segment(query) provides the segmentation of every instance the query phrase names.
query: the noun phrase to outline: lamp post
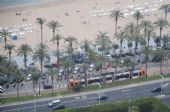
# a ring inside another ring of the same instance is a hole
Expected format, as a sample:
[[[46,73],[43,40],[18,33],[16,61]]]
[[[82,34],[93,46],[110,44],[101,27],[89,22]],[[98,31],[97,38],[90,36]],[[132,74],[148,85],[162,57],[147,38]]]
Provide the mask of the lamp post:
[[[36,95],[33,91],[34,99],[34,112],[36,112],[36,106],[35,97]]]
[[[162,79],[161,82],[161,96],[163,96],[163,92],[162,94],[163,90],[162,92],[163,88],[162,90],[163,86],[163,80],[166,79],[162,76],[164,75],[160,75]]]
[[[59,98],[61,98],[61,79],[59,82]]]
[[[98,83],[99,87],[99,106],[100,104],[100,91],[101,85],[102,84]]]

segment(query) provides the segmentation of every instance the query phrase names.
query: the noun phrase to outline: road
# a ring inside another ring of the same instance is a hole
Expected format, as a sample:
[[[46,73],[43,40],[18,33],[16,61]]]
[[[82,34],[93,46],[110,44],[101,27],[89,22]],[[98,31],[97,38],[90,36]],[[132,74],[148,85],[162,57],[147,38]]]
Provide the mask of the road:
[[[141,85],[137,85],[130,87],[122,89],[109,89],[105,91],[101,90],[97,91],[97,93],[85,93],[73,96],[68,96],[61,98],[61,100],[64,104],[66,108],[75,108],[92,105],[98,104],[100,102],[96,99],[100,96],[97,94],[102,92],[109,97],[107,100],[101,101],[101,103],[111,102],[114,101],[129,100],[138,98],[142,97],[151,96],[157,96],[161,94],[159,93],[152,93],[151,90],[155,87],[160,87],[160,82],[156,82],[154,83]],[[0,111],[5,112],[11,112],[19,110],[19,112],[34,112],[34,103],[36,106],[36,112],[47,112],[51,109],[48,108],[48,104],[51,100],[50,98],[49,100],[37,101],[33,101],[29,103],[25,103],[8,106],[2,106]],[[164,85],[168,85],[164,87],[163,95],[164,94],[168,94],[170,93],[170,89],[168,86],[170,82],[170,81],[166,81],[165,83],[164,81]]]
[[[33,90],[32,85],[32,81],[27,81],[29,82],[24,82],[24,85],[22,86],[20,86],[20,92],[21,94],[25,94],[30,93],[28,94],[32,93]],[[7,96],[10,95],[16,95],[17,93],[16,87],[14,88],[13,89],[13,85],[14,84],[10,85],[8,89],[5,89],[5,87],[4,87],[5,91],[4,91]],[[59,83],[55,78],[54,80],[54,89],[57,90],[60,88],[66,88],[66,80],[62,80],[60,84],[62,85],[59,87]],[[148,71],[149,69],[151,72],[152,67],[155,71],[155,69],[153,68],[158,67],[160,66],[158,62],[157,64],[150,63],[148,65]],[[165,63],[163,65],[165,68],[170,65],[166,63]],[[35,85],[35,90],[38,91],[38,85],[39,84]],[[41,83],[41,91],[43,91],[43,86]],[[169,69],[168,71],[163,71],[169,73],[170,73]],[[50,83],[52,82],[50,81],[49,81]]]

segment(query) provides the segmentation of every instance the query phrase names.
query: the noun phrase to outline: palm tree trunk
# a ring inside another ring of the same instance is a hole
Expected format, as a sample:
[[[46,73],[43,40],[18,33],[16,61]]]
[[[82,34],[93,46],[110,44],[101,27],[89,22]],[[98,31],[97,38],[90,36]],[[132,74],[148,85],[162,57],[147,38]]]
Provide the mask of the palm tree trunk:
[[[145,32],[145,40],[146,38],[146,28],[144,32]]]
[[[117,68],[115,66],[115,73],[112,74],[112,84],[114,82],[115,78],[114,78],[116,74],[116,70]]]
[[[162,72],[162,60],[161,58],[160,65],[160,75],[164,74]]]
[[[147,66],[148,60],[148,56],[146,54],[146,58],[145,69],[146,70],[145,73],[146,79],[147,77]]]
[[[18,80],[17,87],[17,96],[19,99],[19,82]]]
[[[59,53],[60,55],[59,48],[59,40],[57,40],[57,63],[59,63]]]
[[[42,29],[43,31],[43,26],[41,24],[41,44],[43,44],[43,34]]]
[[[24,62],[25,70],[27,67],[27,59],[25,55],[24,57]]]
[[[167,10],[169,9],[165,8],[165,22],[167,19],[166,20],[167,17]]]
[[[87,87],[87,74],[85,69],[85,87]]]
[[[69,71],[69,67],[66,67],[65,69],[65,73],[64,71],[66,77],[67,83],[67,89],[69,92],[69,78],[70,72]],[[67,68],[67,72],[66,74],[66,70]]]
[[[117,31],[117,19],[115,22],[115,35]]]
[[[122,43],[123,43],[121,39],[120,46],[120,60],[121,62],[122,52]]]
[[[147,46],[149,47],[150,38],[148,36],[147,40],[148,42]]]
[[[5,51],[7,48],[7,39],[5,35],[4,39],[5,47]]]
[[[162,39],[162,27],[160,27],[160,39]],[[161,46],[161,41],[160,43],[160,48]]]
[[[55,33],[55,29],[53,29],[53,45],[54,43],[54,39]]]
[[[54,89],[53,80],[53,74],[52,77],[52,97],[53,95],[54,91],[53,93]]]
[[[11,51],[9,51],[9,59],[11,62]]]
[[[105,66],[105,60],[104,56],[105,52],[105,48],[103,48],[102,55],[103,63],[101,64]],[[106,78],[105,80],[105,75],[103,75],[103,83],[105,83],[105,82]],[[103,70],[102,72],[103,67],[102,65],[101,70],[101,76],[102,74]]]
[[[39,74],[39,95],[40,95],[41,83],[41,78],[40,78],[42,74],[43,68],[43,64],[42,59],[40,63],[41,69],[41,74]]]
[[[36,81],[32,80],[33,86],[33,91],[35,95],[35,82]]]

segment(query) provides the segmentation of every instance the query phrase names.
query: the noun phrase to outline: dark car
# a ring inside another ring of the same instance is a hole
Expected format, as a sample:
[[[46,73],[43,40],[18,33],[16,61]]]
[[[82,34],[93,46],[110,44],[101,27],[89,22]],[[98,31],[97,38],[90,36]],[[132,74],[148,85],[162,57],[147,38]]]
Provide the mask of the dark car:
[[[52,85],[46,84],[44,84],[43,87],[43,89],[51,89],[52,87]]]
[[[160,91],[164,90],[160,87],[156,88],[155,88],[150,91],[153,93],[158,92],[162,92]]]
[[[98,98],[96,99],[99,100],[104,100],[109,99],[107,98],[109,97],[104,94],[100,94]]]

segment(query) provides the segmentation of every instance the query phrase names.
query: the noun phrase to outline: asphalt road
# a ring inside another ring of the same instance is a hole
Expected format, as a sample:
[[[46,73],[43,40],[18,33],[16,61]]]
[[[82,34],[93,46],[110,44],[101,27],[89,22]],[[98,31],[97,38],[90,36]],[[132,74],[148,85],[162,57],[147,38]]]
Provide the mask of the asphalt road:
[[[103,93],[108,96],[108,99],[106,100],[101,101],[101,103],[111,102],[114,101],[129,100],[138,98],[142,97],[151,96],[156,96],[160,95],[160,92],[156,93],[152,93],[151,90],[155,87],[160,87],[160,81],[159,83],[149,84],[140,86],[132,87],[124,89],[112,90],[107,91],[103,91],[101,90],[97,93],[87,94],[89,93],[81,95],[72,97],[67,97],[61,98],[61,100],[64,104],[66,108],[75,108],[92,105],[99,104],[99,101],[96,99],[99,97],[98,93]],[[5,112],[14,112],[19,110],[19,112],[34,112],[34,103],[36,106],[36,112],[47,112],[51,109],[48,108],[48,103],[52,100],[46,100],[44,101],[36,101],[31,103],[21,104],[11,106],[1,107],[1,109],[0,111]],[[163,94],[167,94],[170,93],[170,88],[167,86],[165,86],[163,92]],[[169,85],[170,81],[168,82],[164,82],[164,85]],[[168,101],[169,102],[170,104],[170,101]]]
[[[20,93],[23,94],[32,93],[33,92],[32,81],[27,81],[29,82],[25,82],[23,86],[20,86]],[[16,86],[15,88],[13,88],[13,84],[11,85],[10,85],[8,89],[7,88],[6,90],[4,86],[5,92],[4,90],[5,94],[8,94],[6,95],[10,94],[9,95],[12,94],[14,95],[17,94]],[[59,82],[55,80],[54,81],[54,89],[59,89],[61,87],[62,88],[66,88],[66,80],[62,80],[61,82],[61,86],[59,88]],[[158,62],[157,64],[150,63],[148,65],[148,70],[153,68],[154,67],[159,67],[160,66]],[[166,67],[170,65],[168,63],[164,63],[163,66]],[[39,84],[35,85],[35,90],[38,91],[38,85]],[[43,86],[41,83],[41,91],[43,91]],[[50,81],[49,81],[50,83],[52,82]]]

